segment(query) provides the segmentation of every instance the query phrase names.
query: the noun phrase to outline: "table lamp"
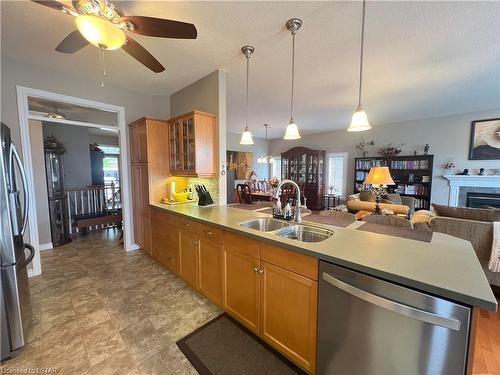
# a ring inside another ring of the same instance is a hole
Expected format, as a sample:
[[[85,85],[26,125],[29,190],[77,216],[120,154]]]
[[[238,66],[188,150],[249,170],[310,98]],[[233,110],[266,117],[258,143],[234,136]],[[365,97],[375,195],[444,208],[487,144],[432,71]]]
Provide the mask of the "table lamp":
[[[371,185],[371,189],[375,197],[376,202],[375,209],[375,214],[382,214],[380,206],[381,197],[384,192],[387,185],[395,185],[395,184],[390,174],[388,167],[372,167],[369,172],[367,177],[363,183]]]

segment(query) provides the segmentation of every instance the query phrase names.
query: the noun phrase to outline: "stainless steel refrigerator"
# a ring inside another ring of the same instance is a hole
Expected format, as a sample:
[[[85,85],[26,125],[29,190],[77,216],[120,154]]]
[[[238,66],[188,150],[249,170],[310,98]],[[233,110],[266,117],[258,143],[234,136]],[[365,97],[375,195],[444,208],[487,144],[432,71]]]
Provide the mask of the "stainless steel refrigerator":
[[[2,360],[15,355],[24,346],[31,320],[31,309],[27,270],[27,266],[32,260],[35,254],[33,247],[23,241],[23,235],[26,230],[29,198],[27,192],[27,185],[25,173],[18,152],[11,140],[10,129],[2,123],[0,133],[1,148],[0,157],[0,258],[1,282],[0,307],[1,356]],[[20,177],[20,181],[16,181],[16,177]]]

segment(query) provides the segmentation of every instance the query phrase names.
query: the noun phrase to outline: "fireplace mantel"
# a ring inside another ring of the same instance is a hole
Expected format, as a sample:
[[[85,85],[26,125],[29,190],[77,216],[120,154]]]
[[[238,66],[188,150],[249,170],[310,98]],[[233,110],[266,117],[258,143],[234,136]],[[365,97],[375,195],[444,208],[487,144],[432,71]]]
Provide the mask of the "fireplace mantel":
[[[458,206],[459,195],[459,191],[460,187],[485,187],[500,188],[500,175],[482,175],[484,176],[476,175],[444,175],[443,177],[449,181],[450,190],[448,202],[449,206]]]

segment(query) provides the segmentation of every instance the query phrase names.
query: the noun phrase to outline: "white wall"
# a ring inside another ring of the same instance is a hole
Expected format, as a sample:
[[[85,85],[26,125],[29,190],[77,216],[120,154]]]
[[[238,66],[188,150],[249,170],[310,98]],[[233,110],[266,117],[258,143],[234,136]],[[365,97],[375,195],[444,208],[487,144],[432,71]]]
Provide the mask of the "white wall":
[[[471,128],[471,121],[476,120],[500,117],[500,109],[454,115],[383,125],[376,125],[371,130],[359,133],[352,133],[342,130],[304,136],[298,141],[286,141],[282,139],[272,140],[271,145],[272,154],[276,155],[298,145],[316,149],[322,149],[328,152],[349,152],[347,190],[349,194],[353,190],[354,158],[361,156],[361,152],[355,148],[355,144],[363,140],[375,140],[375,145],[370,155],[377,155],[379,149],[391,143],[396,144],[404,143],[402,154],[411,155],[415,149],[419,154],[423,153],[423,147],[427,143],[431,146],[429,154],[434,154],[433,186],[431,199],[433,203],[448,204],[448,183],[443,177],[443,164],[453,160],[458,169],[468,168],[473,173],[477,173],[478,168],[500,168],[500,161],[474,161],[468,160],[469,147]]]
[[[172,118],[194,110],[197,110],[211,113],[217,115],[218,141],[218,151],[219,149],[218,161],[219,171],[222,170],[222,164],[225,164],[226,136],[226,97],[225,74],[223,71],[217,70],[204,77],[170,96],[170,112]],[[226,202],[226,176],[219,174],[218,179],[219,190],[215,195],[219,197],[219,202]]]
[[[266,155],[269,151],[266,145],[266,140],[262,138],[253,137],[254,145],[240,145],[241,134],[233,133],[226,133],[227,145],[227,151],[234,151],[253,152],[253,169],[256,173],[259,180],[269,180],[269,165],[257,163],[258,156]]]

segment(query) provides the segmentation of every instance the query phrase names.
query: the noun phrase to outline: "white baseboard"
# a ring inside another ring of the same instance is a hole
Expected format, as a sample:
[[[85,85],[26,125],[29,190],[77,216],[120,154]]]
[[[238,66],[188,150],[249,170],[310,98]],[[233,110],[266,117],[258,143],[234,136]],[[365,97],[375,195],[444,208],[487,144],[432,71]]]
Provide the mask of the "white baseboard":
[[[40,244],[39,246],[39,250],[42,251],[53,249],[53,244],[51,243],[47,243],[43,244]]]

